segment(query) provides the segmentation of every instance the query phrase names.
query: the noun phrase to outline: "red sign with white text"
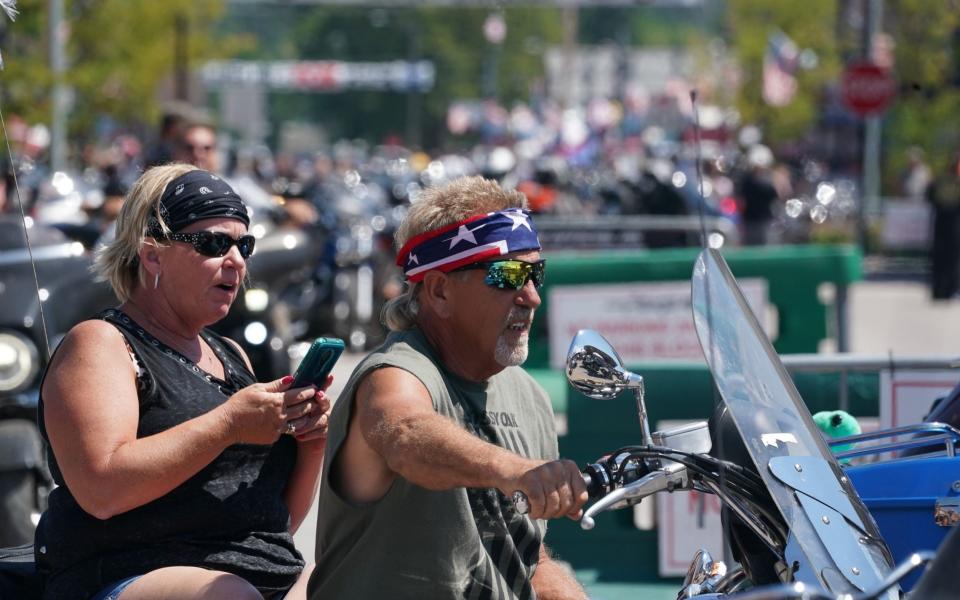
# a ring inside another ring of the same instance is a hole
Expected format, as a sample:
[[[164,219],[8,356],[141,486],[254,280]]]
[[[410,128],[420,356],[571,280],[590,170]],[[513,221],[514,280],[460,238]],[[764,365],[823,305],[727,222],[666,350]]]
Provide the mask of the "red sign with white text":
[[[841,93],[844,104],[852,111],[861,116],[869,116],[881,113],[889,106],[896,94],[896,83],[889,71],[869,62],[857,62],[849,65],[844,72],[841,84]]]

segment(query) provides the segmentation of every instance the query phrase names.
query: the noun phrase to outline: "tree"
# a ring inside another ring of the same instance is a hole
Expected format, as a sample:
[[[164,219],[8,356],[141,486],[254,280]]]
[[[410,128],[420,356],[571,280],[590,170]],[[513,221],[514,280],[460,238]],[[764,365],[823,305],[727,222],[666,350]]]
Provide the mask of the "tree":
[[[508,32],[501,48],[493,46],[483,38],[483,22],[490,13],[489,9],[437,7],[378,9],[339,7],[278,7],[274,9],[275,20],[295,22],[282,40],[269,30],[264,31],[261,44],[266,48],[260,59],[338,60],[353,61],[430,60],[436,68],[435,88],[418,98],[408,93],[383,91],[348,91],[331,94],[273,93],[270,100],[271,114],[291,118],[297,116],[322,124],[332,137],[364,137],[377,142],[392,133],[404,136],[408,119],[416,119],[424,124],[424,140],[430,147],[441,143],[447,108],[452,100],[482,98],[485,69],[492,69],[492,60],[497,62],[497,98],[505,104],[529,97],[531,85],[543,76],[543,48],[560,41],[560,12],[554,8],[520,7],[503,10]],[[252,9],[246,14],[234,13],[232,28],[244,20],[253,18],[257,11]]]
[[[884,181],[888,194],[899,194],[897,177],[905,165],[907,147],[915,145],[925,149],[935,172],[942,172],[947,163],[960,147],[960,123],[956,120],[960,112],[960,60],[957,54],[960,19],[959,3],[954,0],[943,2],[926,2],[922,0],[889,0],[885,4],[884,24],[894,41],[895,72],[900,84],[900,94],[885,120],[887,149]]]
[[[65,27],[68,34],[66,53],[68,63],[64,81],[73,89],[73,100],[69,118],[70,140],[81,143],[92,132],[98,119],[105,115],[122,123],[154,122],[158,115],[161,84],[171,78],[174,68],[174,39],[177,34],[186,35],[190,65],[197,65],[201,59],[227,56],[250,44],[250,39],[234,36],[225,40],[213,35],[215,25],[223,11],[222,0],[72,0],[65,2]],[[7,69],[2,73],[4,110],[22,115],[28,122],[50,122],[52,77],[49,62],[49,34],[47,0],[20,0],[21,14],[17,21],[7,25],[3,41]],[[177,16],[192,25],[187,32],[177,32]]]
[[[803,2],[770,2],[766,0],[728,0],[729,41],[742,71],[742,83],[737,98],[737,107],[745,123],[754,123],[761,126],[768,142],[782,143],[794,140],[810,130],[819,115],[819,101],[824,87],[836,82],[840,72],[840,66],[836,35],[837,2],[833,0],[807,0]],[[815,68],[797,71],[797,93],[788,105],[781,107],[770,106],[763,99],[762,94],[764,54],[767,48],[769,35],[777,29],[783,31],[799,48],[812,50],[818,58]]]

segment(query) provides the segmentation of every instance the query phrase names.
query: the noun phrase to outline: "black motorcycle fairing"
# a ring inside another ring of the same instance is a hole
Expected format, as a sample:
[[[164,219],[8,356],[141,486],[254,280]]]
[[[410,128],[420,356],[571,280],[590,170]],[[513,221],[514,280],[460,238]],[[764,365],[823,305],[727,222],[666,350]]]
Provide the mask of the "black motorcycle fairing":
[[[761,585],[782,583],[775,565],[780,559],[744,522],[725,506],[721,510],[721,523],[725,539],[729,541],[733,557],[743,568],[753,585]],[[757,472],[749,453],[740,436],[726,406],[720,401],[708,422],[712,442],[711,455],[719,459],[728,461],[755,472]],[[764,497],[755,499],[775,513],[777,507],[768,493]]]

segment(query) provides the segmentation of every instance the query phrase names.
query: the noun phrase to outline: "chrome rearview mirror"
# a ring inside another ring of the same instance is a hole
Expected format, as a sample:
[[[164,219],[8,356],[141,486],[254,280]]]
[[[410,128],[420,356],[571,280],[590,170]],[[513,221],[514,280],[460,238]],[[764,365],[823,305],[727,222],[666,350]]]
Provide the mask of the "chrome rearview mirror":
[[[632,389],[635,393],[644,445],[653,445],[644,400],[644,385],[642,377],[625,369],[619,356],[611,344],[598,332],[591,330],[579,330],[574,337],[568,350],[565,373],[570,384],[582,394],[595,399],[612,399],[625,389]]]
[[[566,365],[566,376],[571,385],[586,396],[596,399],[612,399],[628,387],[621,360],[613,347],[597,332],[590,330],[580,330],[574,338],[568,351]]]

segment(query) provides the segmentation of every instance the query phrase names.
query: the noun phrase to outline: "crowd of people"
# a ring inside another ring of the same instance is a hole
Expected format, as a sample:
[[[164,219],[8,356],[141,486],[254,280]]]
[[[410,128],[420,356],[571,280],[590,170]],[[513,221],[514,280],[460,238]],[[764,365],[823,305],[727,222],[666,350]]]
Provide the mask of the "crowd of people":
[[[99,238],[96,269],[109,281],[121,304],[73,327],[50,362],[41,390],[39,421],[56,487],[36,531],[45,598],[330,598],[344,597],[521,598],[585,598],[583,588],[551,556],[545,541],[547,519],[579,516],[588,495],[576,464],[560,458],[549,396],[520,366],[524,361],[545,270],[534,214],[685,214],[697,206],[676,174],[688,156],[661,157],[650,146],[637,153],[642,162],[604,162],[606,172],[585,163],[568,170],[551,155],[521,164],[506,145],[484,146],[469,159],[453,154],[430,158],[392,144],[367,152],[357,143],[336,144],[329,152],[297,157],[225,150],[216,127],[207,121],[168,114],[156,143],[147,150],[122,138],[91,165],[102,201],[80,205]],[[292,390],[290,376],[260,384],[243,347],[209,328],[226,316],[240,291],[256,241],[250,230],[252,214],[272,210],[297,226],[320,220],[336,186],[361,187],[366,182],[405,211],[394,237],[403,283],[384,308],[388,339],[358,366],[334,404],[323,392],[330,383]],[[291,539],[317,497],[316,556],[302,558]],[[712,161],[711,180],[732,194],[731,175]],[[519,490],[529,499],[530,514],[520,514],[511,498]],[[43,213],[43,185],[27,203],[35,216]],[[755,175],[766,178],[770,164],[756,163]]]
[[[488,139],[469,156],[442,154],[433,157],[392,144],[371,149],[353,142],[297,156],[226,148],[212,122],[171,112],[148,149],[121,135],[107,151],[90,154],[86,178],[101,194],[80,203],[87,225],[101,235],[96,269],[111,285],[120,303],[70,330],[52,358],[42,384],[39,417],[55,487],[37,530],[38,567],[44,578],[44,597],[125,600],[156,598],[322,599],[383,597],[583,599],[586,592],[551,556],[545,541],[548,519],[579,516],[588,495],[576,464],[559,457],[551,405],[546,393],[522,368],[547,266],[536,230],[536,214],[689,214],[702,208],[737,220],[746,244],[770,244],[775,220],[799,185],[760,143],[741,149],[732,161],[724,152],[709,154],[700,166],[683,144],[664,145],[643,127],[612,149],[602,127],[588,126],[577,151],[566,141],[528,157],[517,139]],[[396,263],[404,282],[384,307],[388,339],[361,362],[336,400],[325,395],[331,381],[295,389],[289,376],[261,384],[240,344],[209,329],[224,318],[240,292],[257,239],[250,232],[252,213],[271,210],[296,226],[317,223],[338,186],[359,187],[367,182],[404,213],[395,235]],[[931,199],[955,244],[955,223],[940,214],[958,207],[956,164],[947,176],[921,187],[917,171],[904,181]],[[291,539],[317,498],[316,556],[302,557]],[[25,202],[34,210],[47,199],[40,177]],[[520,514],[511,498],[519,490],[529,499],[530,514]],[[40,170],[24,156],[17,169]]]
[[[776,162],[754,129],[745,128],[738,137],[722,123],[707,132],[698,154],[689,118],[678,114],[669,119],[651,119],[656,111],[624,110],[621,115],[610,104],[583,111],[536,110],[522,105],[509,112],[500,107],[484,108],[478,121],[458,136],[451,134],[449,146],[459,149],[427,153],[392,142],[373,147],[361,141],[341,140],[320,148],[272,151],[263,145],[244,144],[222,134],[205,114],[181,105],[171,105],[148,143],[120,131],[82,152],[83,166],[75,175],[76,214],[58,215],[103,231],[116,216],[117,202],[145,168],[175,160],[225,175],[247,198],[253,210],[281,208],[296,225],[318,222],[344,184],[355,177],[395,205],[406,205],[427,187],[461,175],[476,174],[499,180],[504,187],[524,192],[534,213],[576,216],[596,214],[671,215],[698,214],[701,208],[742,228],[740,237],[748,243],[796,241],[776,232],[776,220],[784,218],[784,201],[812,186],[806,165],[788,166]],[[51,182],[54,175],[43,167],[44,147],[13,139],[24,204],[41,209],[64,192]],[[0,203],[0,212],[12,210],[14,202]],[[13,191],[12,181],[7,182],[6,191]]]

